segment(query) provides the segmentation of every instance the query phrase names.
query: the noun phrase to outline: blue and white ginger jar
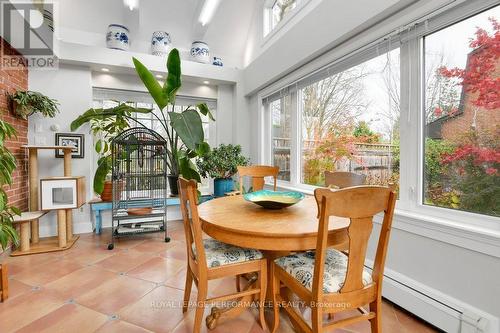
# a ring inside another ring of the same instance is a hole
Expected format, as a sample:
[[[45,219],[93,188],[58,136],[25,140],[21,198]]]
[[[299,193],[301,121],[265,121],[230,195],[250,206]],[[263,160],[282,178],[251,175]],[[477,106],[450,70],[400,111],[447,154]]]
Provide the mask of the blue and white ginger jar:
[[[130,49],[129,29],[124,26],[117,24],[110,24],[108,27],[108,31],[106,37],[107,48],[122,50],[126,51]]]
[[[166,32],[162,31],[155,31],[152,36],[151,45],[151,50],[153,55],[158,56],[165,56],[169,53],[171,46],[171,39],[170,35]]]
[[[212,63],[213,65],[223,67],[223,63],[221,58],[219,57],[213,57],[213,61]]]
[[[210,63],[210,53],[209,48],[207,44],[201,41],[196,41],[192,43],[192,47],[191,48],[190,53],[192,60],[202,63],[206,63],[206,64]]]

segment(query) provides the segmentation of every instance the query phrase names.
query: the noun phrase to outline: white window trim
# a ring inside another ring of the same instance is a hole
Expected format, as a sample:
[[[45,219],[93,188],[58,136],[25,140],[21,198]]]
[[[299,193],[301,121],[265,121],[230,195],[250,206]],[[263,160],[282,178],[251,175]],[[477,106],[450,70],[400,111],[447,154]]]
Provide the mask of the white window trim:
[[[407,101],[406,107],[402,104],[401,111],[400,126],[406,135],[401,137],[400,196],[396,206],[395,219],[395,228],[498,257],[500,257],[500,218],[491,216],[422,204],[423,192],[423,166],[424,132],[422,108],[423,98],[423,93],[421,77],[422,38],[415,38],[401,44],[401,57],[406,56],[411,57],[411,61],[401,61],[401,102]],[[264,97],[269,96],[271,92],[269,88],[258,93],[258,99],[261,104],[259,134],[259,140],[261,151],[258,162],[263,165],[272,163],[271,135],[265,115],[270,116],[264,104]],[[291,181],[278,181],[278,187],[285,189],[297,190],[310,195],[316,187],[300,183],[300,158],[291,159]],[[469,4],[461,8],[454,8],[444,14],[441,25],[450,25],[483,10],[486,5],[495,3],[482,0],[482,9]],[[293,127],[299,134],[297,126],[300,122],[300,110],[296,110],[296,114],[292,114]],[[300,139],[294,138],[293,142],[300,147]],[[298,153],[297,147],[292,147],[292,152]],[[286,76],[281,82],[287,82]],[[279,82],[272,85],[274,89]]]
[[[281,30],[288,25],[293,18],[312,0],[298,0],[295,8],[290,12],[273,28],[272,25],[272,7],[276,0],[268,0],[264,2],[263,15],[263,40],[262,45],[267,44],[269,40],[273,39],[273,35],[274,36]]]

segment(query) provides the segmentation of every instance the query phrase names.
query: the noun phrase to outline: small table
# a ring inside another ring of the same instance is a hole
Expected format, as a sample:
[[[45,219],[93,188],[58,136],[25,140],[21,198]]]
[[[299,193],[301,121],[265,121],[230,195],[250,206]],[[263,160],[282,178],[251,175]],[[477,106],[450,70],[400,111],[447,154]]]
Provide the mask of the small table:
[[[100,235],[102,228],[102,216],[101,211],[112,210],[112,202],[107,202],[103,201],[99,198],[94,198],[88,202],[91,208],[95,215],[95,233]],[[165,198],[166,202],[166,206],[173,206],[180,205],[180,201],[178,197]],[[138,201],[134,202],[134,208],[140,208],[147,207],[151,205],[150,200],[142,202]],[[202,195],[199,201],[204,202],[213,199],[213,195]]]
[[[318,221],[317,214],[318,210],[315,198],[311,196],[307,196],[300,202],[293,206],[284,209],[276,210],[265,209],[253,203],[244,200],[243,196],[226,196],[203,203],[198,208],[198,213],[201,220],[203,231],[213,238],[226,243],[242,247],[260,249],[270,264],[275,258],[286,255],[293,251],[302,251],[316,248],[318,227]],[[347,229],[350,223],[349,219],[337,217],[331,217],[329,223],[328,246],[343,247],[348,243]],[[214,313],[218,312],[219,319],[233,317],[244,311],[244,307],[236,307],[222,310],[216,308],[212,312],[210,321],[215,318]],[[241,298],[241,303],[249,305],[253,296],[246,296]],[[272,277],[268,275],[268,282]]]

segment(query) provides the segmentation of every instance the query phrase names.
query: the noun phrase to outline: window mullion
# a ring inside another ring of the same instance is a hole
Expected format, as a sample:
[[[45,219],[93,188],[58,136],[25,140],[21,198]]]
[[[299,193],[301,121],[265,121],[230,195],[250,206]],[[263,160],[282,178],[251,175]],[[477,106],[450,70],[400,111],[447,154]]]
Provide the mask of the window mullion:
[[[301,130],[300,123],[300,105],[299,101],[300,91],[294,91],[291,95],[291,118],[292,122],[291,147],[290,166],[291,174],[291,183],[295,186],[300,184],[300,165],[301,161],[300,146],[300,136]]]

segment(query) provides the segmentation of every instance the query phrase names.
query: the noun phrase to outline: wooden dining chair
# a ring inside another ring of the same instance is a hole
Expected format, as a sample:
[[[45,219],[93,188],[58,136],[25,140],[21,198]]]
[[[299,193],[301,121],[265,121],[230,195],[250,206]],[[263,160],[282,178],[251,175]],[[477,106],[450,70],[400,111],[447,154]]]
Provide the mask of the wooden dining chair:
[[[261,326],[265,331],[264,306],[267,283],[267,262],[260,251],[254,249],[242,248],[217,241],[213,239],[203,239],[200,219],[198,213],[197,183],[193,180],[187,180],[181,177],[178,181],[180,198],[180,204],[183,217],[188,257],[188,263],[184,296],[183,312],[187,312],[193,280],[198,290],[193,332],[199,332],[201,328],[201,323],[206,303],[212,303],[238,299],[244,296],[259,294],[259,317]],[[208,290],[208,281],[216,279],[250,273],[258,272],[258,280],[255,288],[235,293],[211,298],[207,298]]]
[[[320,216],[316,250],[298,253],[278,258],[271,265],[271,292],[273,296],[273,304],[282,306],[294,324],[304,332],[320,332],[349,325],[364,320],[370,320],[372,332],[381,333],[381,291],[384,268],[396,197],[391,188],[375,186],[359,186],[336,191],[328,189],[315,189],[315,198],[320,201]],[[349,257],[335,249],[327,248],[329,216],[349,218],[350,223],[347,229],[349,240]],[[364,267],[367,245],[372,230],[373,216],[384,211],[384,217],[378,242],[373,269],[371,273]],[[311,308],[312,318],[312,328],[287,302],[291,301],[288,296],[290,292],[295,294]],[[330,321],[323,324],[323,314],[333,314],[355,308],[359,313],[344,319]],[[279,306],[274,306],[273,333],[279,327]],[[369,304],[369,311],[362,307]],[[280,284],[284,285],[281,289]]]
[[[252,187],[253,191],[263,190],[265,182],[264,177],[272,176],[274,179],[274,191],[276,191],[277,185],[277,179],[279,171],[279,167],[272,166],[258,165],[252,166],[237,166],[239,176],[240,192],[242,195],[243,191],[243,181],[244,177],[252,177]]]
[[[325,183],[326,187],[334,186],[342,189],[348,187],[364,185],[366,180],[366,175],[349,172],[341,172],[337,171],[333,172],[329,171],[324,172],[325,179]]]

